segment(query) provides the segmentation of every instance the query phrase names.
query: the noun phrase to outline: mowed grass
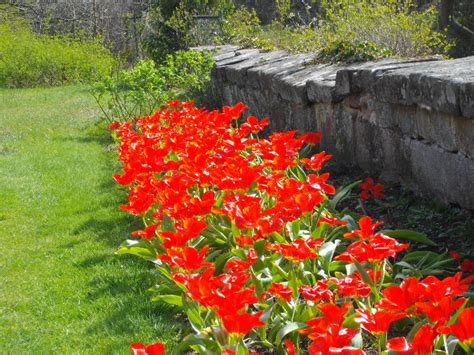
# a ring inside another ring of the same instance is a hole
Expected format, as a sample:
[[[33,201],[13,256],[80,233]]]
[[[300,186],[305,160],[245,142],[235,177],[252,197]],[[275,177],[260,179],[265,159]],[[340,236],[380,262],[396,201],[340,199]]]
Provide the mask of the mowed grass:
[[[145,291],[156,281],[147,262],[128,256],[118,256],[114,254],[117,247],[139,223],[118,209],[118,204],[125,202],[125,195],[110,177],[118,169],[115,152],[111,151],[107,132],[96,125],[99,113],[92,98],[84,87],[62,87],[49,89],[0,90],[0,353],[129,353],[129,344],[134,341],[144,342],[163,341],[171,345],[177,341],[182,324],[170,308],[150,301],[150,295]]]

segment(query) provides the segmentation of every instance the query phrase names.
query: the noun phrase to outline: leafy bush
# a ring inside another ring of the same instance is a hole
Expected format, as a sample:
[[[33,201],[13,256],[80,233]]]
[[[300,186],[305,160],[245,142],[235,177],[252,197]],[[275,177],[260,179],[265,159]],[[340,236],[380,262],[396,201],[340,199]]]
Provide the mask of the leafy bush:
[[[451,46],[444,34],[434,30],[436,22],[436,8],[431,7],[423,11],[416,9],[411,0],[396,1],[392,0],[379,0],[369,1],[355,0],[321,1],[320,6],[321,18],[306,25],[296,24],[291,25],[288,1],[281,0],[278,5],[280,17],[270,25],[260,26],[256,13],[245,8],[228,15],[224,23],[225,40],[243,46],[255,46],[267,49],[284,49],[297,52],[314,52],[323,51],[322,57],[330,61],[341,61],[370,60],[390,55],[404,57],[410,57],[437,54],[446,54]]]
[[[369,41],[379,48],[385,48],[389,50],[395,55],[405,57],[426,55],[436,53],[445,53],[450,47],[444,35],[434,30],[436,23],[436,7],[431,7],[424,11],[418,11],[411,0],[396,1],[390,0],[363,1],[359,0],[343,0],[333,1],[323,0],[321,6],[325,15],[319,26],[321,37],[325,42],[322,46],[326,46],[341,40],[358,43],[365,41]]]
[[[359,181],[338,190],[328,183],[329,174],[320,171],[331,156],[323,152],[303,158],[320,139],[320,133],[307,133],[297,137],[295,131],[274,133],[265,139],[257,136],[268,124],[268,118],[260,120],[250,115],[241,125],[236,122],[246,107],[242,103],[211,112],[196,108],[192,104],[173,101],[155,114],[135,120],[134,124],[115,122],[112,126],[121,142],[120,157],[123,163],[123,172],[114,176],[116,181],[129,188],[129,199],[120,209],[141,217],[146,225],[131,234],[140,238],[128,240],[117,253],[135,255],[154,262],[159,280],[154,290],[154,300],[175,305],[186,314],[193,330],[171,353],[228,354],[271,353],[286,354],[365,354],[363,349],[400,351],[414,354],[451,353],[474,347],[473,308],[467,307],[469,300],[465,294],[473,277],[464,278],[452,256],[421,251],[407,252],[405,240],[434,245],[424,234],[405,230],[378,230],[382,223],[338,207]],[[381,185],[368,178],[361,186],[361,198],[382,198]],[[163,344],[144,345],[134,342],[130,347],[134,353],[164,354]],[[460,270],[471,273],[474,266],[469,260]],[[449,277],[451,271],[460,271]]]
[[[331,44],[330,46],[323,48],[319,54],[319,60],[326,62],[344,62],[346,63],[370,61],[389,56],[391,55],[391,51],[386,49],[379,49],[374,43],[367,41],[354,42],[341,40]]]
[[[248,9],[245,7],[241,7],[226,16],[223,22],[223,42],[235,44],[244,47],[257,47],[269,50],[274,49],[274,46],[272,42],[265,38],[263,29],[260,25],[260,21],[254,9]]]
[[[116,65],[116,61],[111,54],[101,43],[100,39],[90,40],[84,40],[65,37],[57,37],[42,35],[37,35],[30,30],[26,22],[19,19],[10,20],[0,22],[0,86],[13,87],[52,86],[68,83],[89,83],[106,77]]]
[[[139,61],[131,70],[123,70],[116,76],[111,76],[96,85],[92,92],[106,119],[110,121],[117,120],[129,120],[135,117],[150,114],[170,99],[189,99],[193,97],[203,97],[210,81],[210,74],[213,64],[212,58],[208,53],[192,51],[179,51],[172,55],[168,55],[161,65],[156,66],[152,59]]]
[[[96,84],[92,92],[106,119],[110,121],[114,120],[127,120],[141,115],[145,115],[158,107],[166,94],[164,88],[166,84],[164,77],[160,76],[152,60],[140,60],[131,70],[124,70],[119,73],[117,77],[111,76]]]

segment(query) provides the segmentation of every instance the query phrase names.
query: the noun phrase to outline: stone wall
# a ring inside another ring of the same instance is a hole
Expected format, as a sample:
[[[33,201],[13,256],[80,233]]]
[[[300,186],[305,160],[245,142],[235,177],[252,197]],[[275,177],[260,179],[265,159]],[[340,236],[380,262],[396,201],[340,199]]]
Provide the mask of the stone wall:
[[[345,167],[358,166],[368,173],[386,180],[398,181],[414,190],[474,210],[474,57],[446,61],[436,60],[389,60],[344,66],[314,63],[312,55],[290,55],[283,51],[262,53],[255,49],[240,50],[231,46],[222,46],[215,55],[216,63],[213,72],[213,83],[222,104],[231,104],[241,101],[249,106],[249,113],[261,118],[269,116],[272,131],[297,129],[302,132],[319,130],[323,132],[322,148],[335,155],[336,163]]]

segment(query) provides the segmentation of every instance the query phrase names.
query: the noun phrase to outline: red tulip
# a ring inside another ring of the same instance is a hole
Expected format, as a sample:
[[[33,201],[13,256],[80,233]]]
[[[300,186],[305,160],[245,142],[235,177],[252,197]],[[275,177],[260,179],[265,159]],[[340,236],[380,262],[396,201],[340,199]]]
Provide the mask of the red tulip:
[[[292,296],[292,289],[289,287],[287,287],[282,284],[276,283],[272,283],[271,287],[263,294],[265,296],[270,295],[274,295],[286,300],[287,302],[291,302]]]
[[[265,325],[265,323],[259,320],[263,312],[263,310],[253,314],[246,313],[240,314],[231,314],[221,317],[223,322],[224,326],[229,333],[234,334],[245,335],[249,333],[253,328],[258,327]]]
[[[190,271],[194,271],[206,267],[212,266],[213,264],[209,262],[204,262],[204,257],[205,259],[207,251],[209,247],[206,246],[200,250],[202,251],[198,251],[193,247],[187,247],[183,249],[175,249],[173,248],[167,249],[167,255],[162,255],[158,256],[159,259],[167,262],[172,268],[176,267],[180,267],[184,269]]]
[[[316,145],[321,139],[321,132],[308,132],[299,137],[305,143],[311,145]]]
[[[310,355],[344,354],[351,355],[358,355],[365,353],[360,349],[349,347],[351,340],[360,332],[356,329],[342,328],[336,325],[330,325],[326,332],[314,335],[313,340],[308,350]]]
[[[267,244],[266,248],[272,251],[276,251],[286,258],[294,262],[300,262],[305,260],[309,258],[317,258],[317,254],[314,250],[314,248],[319,246],[323,243],[323,239],[315,239],[309,238],[308,240],[298,239],[289,244],[279,243],[271,244]]]
[[[163,344],[158,342],[153,344],[147,345],[142,344],[142,343],[137,342],[130,345],[130,349],[134,355],[164,355],[165,351],[164,346]]]
[[[360,315],[354,319],[354,320],[360,324],[368,331],[374,335],[379,336],[386,333],[391,323],[396,320],[400,319],[406,316],[403,312],[396,313],[392,312],[378,311],[374,313],[368,310],[357,309],[356,312]]]
[[[380,221],[373,223],[372,222],[372,218],[367,216],[365,216],[360,218],[358,222],[360,229],[358,230],[354,230],[351,232],[343,234],[345,238],[351,238],[356,236],[362,239],[369,239],[379,234],[375,232],[376,228],[382,224],[384,223]]]
[[[390,286],[381,291],[384,296],[376,305],[378,307],[387,310],[411,313],[410,314],[414,312],[414,305],[418,302],[423,302],[426,298],[423,292],[424,288],[415,277],[409,277],[403,280],[399,286]]]
[[[332,157],[332,155],[324,153],[326,152],[324,151],[321,152],[314,155],[309,159],[305,158],[301,159],[300,162],[304,164],[305,167],[311,170],[316,171],[320,170],[325,162],[330,160]]]
[[[287,355],[296,355],[296,350],[294,345],[290,340],[286,339],[284,342],[285,346],[287,350]]]
[[[459,315],[457,323],[445,328],[442,332],[446,333],[450,332],[462,342],[466,346],[474,349],[474,307],[463,309]]]
[[[427,324],[425,324],[418,330],[414,337],[412,342],[408,343],[404,337],[399,337],[388,340],[387,345],[387,349],[395,351],[401,355],[423,355],[432,354],[434,342],[437,336],[437,334],[433,327]]]
[[[375,184],[373,179],[371,177],[367,177],[359,186],[361,187],[362,191],[360,195],[361,200],[366,200],[370,198],[379,199],[383,198],[385,194],[381,191],[384,189],[384,185],[379,183],[380,184]]]

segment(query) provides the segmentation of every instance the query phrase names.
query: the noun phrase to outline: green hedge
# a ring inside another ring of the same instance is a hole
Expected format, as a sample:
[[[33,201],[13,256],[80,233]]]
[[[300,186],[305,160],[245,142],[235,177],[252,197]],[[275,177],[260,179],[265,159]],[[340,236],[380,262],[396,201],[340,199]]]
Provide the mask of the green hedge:
[[[116,65],[116,61],[108,49],[103,47],[99,39],[88,40],[66,37],[61,37],[42,35],[38,35],[31,31],[25,21],[17,19],[12,19],[8,21],[0,21],[0,86],[7,87],[21,87],[54,86],[69,83],[86,83],[98,80],[107,76]]]

